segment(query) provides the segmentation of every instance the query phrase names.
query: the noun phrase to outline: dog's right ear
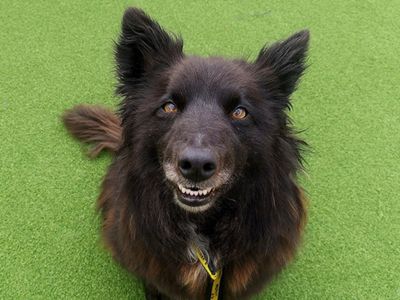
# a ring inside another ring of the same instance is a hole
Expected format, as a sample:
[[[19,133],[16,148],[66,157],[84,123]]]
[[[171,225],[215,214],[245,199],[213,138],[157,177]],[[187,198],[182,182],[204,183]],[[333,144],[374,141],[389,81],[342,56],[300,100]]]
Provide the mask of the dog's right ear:
[[[116,92],[121,95],[126,95],[129,87],[133,87],[138,83],[142,82],[146,73],[166,67],[183,56],[183,44],[182,40],[170,35],[160,27],[158,23],[153,20],[141,10],[136,8],[128,8],[124,14],[122,22],[122,31],[116,46],[116,52],[115,54],[117,66],[117,74],[120,84]]]

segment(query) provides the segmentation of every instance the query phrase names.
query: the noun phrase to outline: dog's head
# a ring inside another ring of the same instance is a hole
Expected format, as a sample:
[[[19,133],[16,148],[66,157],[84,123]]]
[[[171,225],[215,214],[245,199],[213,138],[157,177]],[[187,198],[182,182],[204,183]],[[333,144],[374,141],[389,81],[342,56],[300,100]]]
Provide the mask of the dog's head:
[[[295,34],[286,40],[262,49],[254,62],[247,62],[243,60],[229,60],[219,57],[203,58],[184,55],[182,41],[166,32],[155,22],[140,10],[131,8],[126,11],[122,24],[122,32],[116,48],[117,71],[119,79],[118,93],[124,97],[121,109],[124,130],[125,144],[131,147],[136,167],[148,170],[150,166],[161,170],[177,204],[188,211],[197,212],[210,208],[220,196],[236,185],[240,184],[240,177],[247,171],[265,166],[275,157],[274,143],[288,123],[285,110],[289,105],[289,98],[305,68],[304,63],[310,33],[303,31]]]

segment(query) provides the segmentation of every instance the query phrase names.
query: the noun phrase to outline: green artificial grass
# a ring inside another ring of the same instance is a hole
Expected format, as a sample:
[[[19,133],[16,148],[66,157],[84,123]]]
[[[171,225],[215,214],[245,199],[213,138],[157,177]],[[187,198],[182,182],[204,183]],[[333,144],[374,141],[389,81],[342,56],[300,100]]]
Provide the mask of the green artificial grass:
[[[294,109],[291,114],[298,128],[307,130],[301,135],[312,145],[313,151],[307,155],[307,175],[301,179],[310,196],[309,220],[302,248],[297,258],[258,299],[400,299],[400,58],[400,1],[314,0],[280,1],[137,1],[133,3],[113,1],[0,1],[0,8],[0,299],[60,298],[71,299],[143,299],[141,284],[114,263],[102,246],[99,236],[99,219],[95,211],[95,201],[99,191],[99,185],[111,157],[105,154],[96,160],[88,160],[80,145],[68,136],[58,117],[66,109],[78,103],[96,103],[115,106],[118,100],[113,96],[113,41],[117,36],[123,9],[132,4],[143,8],[171,31],[183,34],[186,52],[200,55],[255,56],[264,43],[283,38],[302,28],[311,29],[310,67],[293,99]]]

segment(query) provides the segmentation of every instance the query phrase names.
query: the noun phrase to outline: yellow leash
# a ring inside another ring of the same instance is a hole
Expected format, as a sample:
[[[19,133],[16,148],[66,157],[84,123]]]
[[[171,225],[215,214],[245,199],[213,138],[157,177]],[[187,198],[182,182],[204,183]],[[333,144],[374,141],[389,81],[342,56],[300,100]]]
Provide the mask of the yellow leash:
[[[218,300],[220,284],[222,276],[222,269],[217,270],[214,274],[212,272],[203,254],[200,249],[196,247],[196,255],[202,265],[209,275],[213,282],[211,290],[210,300]]]

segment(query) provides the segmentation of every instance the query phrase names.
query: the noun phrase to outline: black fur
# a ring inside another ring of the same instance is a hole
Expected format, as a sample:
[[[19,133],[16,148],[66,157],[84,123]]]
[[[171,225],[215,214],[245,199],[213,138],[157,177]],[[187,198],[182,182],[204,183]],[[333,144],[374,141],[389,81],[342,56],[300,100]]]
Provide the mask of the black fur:
[[[122,24],[122,32],[116,47],[117,74],[119,79],[117,93],[123,97],[119,114],[122,120],[122,137],[121,144],[104,182],[99,204],[104,219],[103,236],[113,255],[121,264],[141,278],[151,287],[148,297],[169,297],[173,299],[206,299],[207,276],[203,270],[190,280],[199,264],[188,257],[188,249],[194,241],[205,240],[205,249],[215,263],[224,270],[222,293],[226,299],[245,299],[257,292],[291,260],[299,243],[306,215],[302,191],[296,182],[296,176],[301,167],[301,150],[305,143],[294,135],[287,111],[290,106],[290,97],[304,71],[309,35],[308,31],[302,31],[283,41],[262,49],[256,61],[228,60],[221,57],[202,58],[184,55],[182,40],[170,35],[139,9],[130,8],[125,13]],[[209,198],[210,207],[200,212],[192,212],[178,205],[180,200],[178,183],[189,184],[176,167],[183,151],[194,148],[210,152],[216,158],[217,172],[208,181],[189,183],[203,190],[208,185],[216,187]],[[249,114],[241,120],[233,118],[232,112],[238,107],[244,108]],[[166,114],[162,107],[167,102],[173,102],[178,111]],[[167,176],[168,166],[172,166],[172,177]]]

